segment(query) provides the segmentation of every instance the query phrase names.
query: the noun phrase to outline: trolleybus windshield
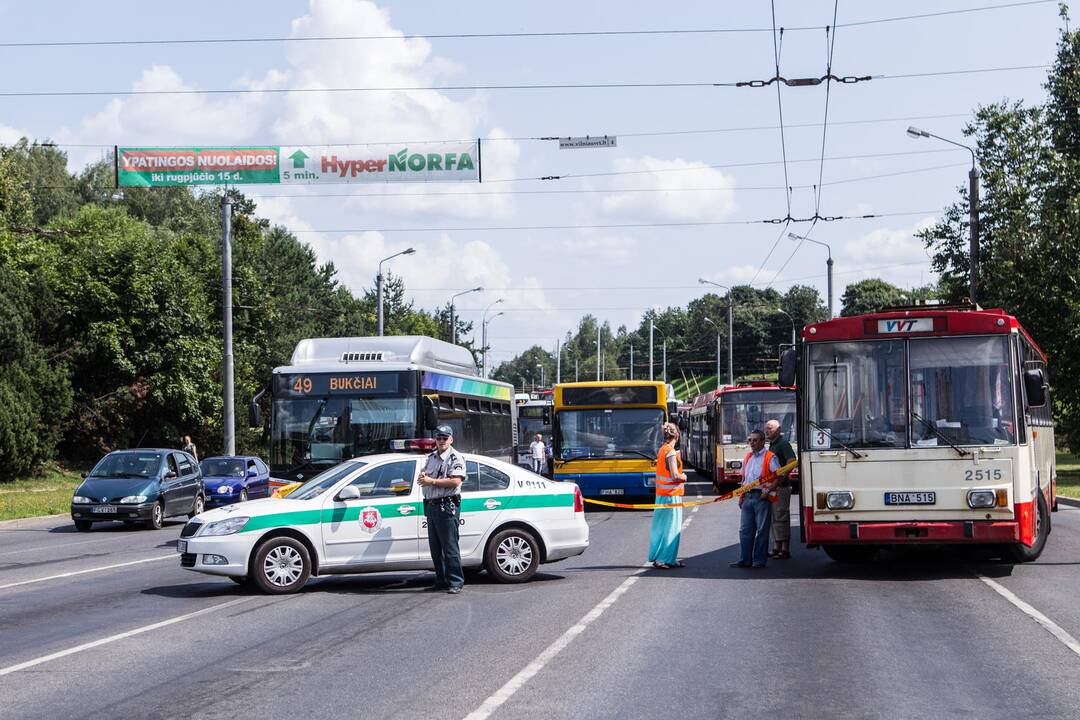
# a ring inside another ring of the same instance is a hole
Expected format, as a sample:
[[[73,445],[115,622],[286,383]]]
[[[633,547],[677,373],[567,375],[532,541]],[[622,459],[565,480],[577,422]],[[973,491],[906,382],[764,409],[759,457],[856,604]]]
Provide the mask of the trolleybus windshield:
[[[754,390],[727,392],[721,395],[718,401],[721,415],[721,437],[719,441],[723,444],[744,443],[752,430],[763,430],[766,422],[773,419],[777,420],[781,426],[781,432],[785,437],[794,439],[796,410],[794,390]]]
[[[659,408],[613,408],[603,409],[561,410],[558,416],[559,446],[561,459],[608,457],[613,458],[655,458],[657,450],[662,443],[661,428],[665,418],[664,410]]]

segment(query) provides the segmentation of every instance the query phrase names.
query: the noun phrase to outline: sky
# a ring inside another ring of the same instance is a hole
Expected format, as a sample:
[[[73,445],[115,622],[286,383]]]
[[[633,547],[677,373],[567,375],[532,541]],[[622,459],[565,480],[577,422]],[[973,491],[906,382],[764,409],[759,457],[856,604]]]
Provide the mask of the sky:
[[[826,295],[826,247],[788,239],[788,231],[828,244],[834,260],[836,310],[845,285],[872,276],[907,287],[935,281],[925,249],[912,233],[931,224],[967,182],[970,153],[934,139],[912,140],[904,131],[911,124],[960,142],[975,107],[1004,100],[1043,102],[1047,66],[1062,24],[1055,2],[909,0],[903,3],[800,0],[737,2],[388,2],[341,0],[150,3],[119,0],[103,3],[0,1],[0,144],[26,137],[60,144],[74,170],[111,154],[113,146],[200,146],[398,143],[482,138],[483,182],[376,185],[244,186],[260,214],[289,229],[338,268],[341,283],[358,293],[373,286],[378,260],[412,246],[417,252],[388,262],[418,306],[432,309],[467,287],[485,288],[457,299],[458,313],[477,327],[488,308],[492,367],[536,343],[549,349],[588,312],[613,325],[635,327],[646,309],[690,302],[707,290],[698,280],[784,289],[806,283]],[[389,87],[440,89],[362,92],[116,95],[125,91]],[[831,49],[833,75],[872,80],[798,87],[731,87],[732,83],[770,79],[778,73],[785,78],[822,77]],[[617,147],[561,150],[552,136],[617,135]],[[665,87],[639,87],[451,90],[445,86],[568,85],[659,84]],[[232,39],[218,43],[13,46],[18,43]],[[871,23],[864,21],[1003,5],[989,10]],[[11,96],[2,93],[94,91],[92,96]],[[875,215],[867,218],[805,222],[815,214],[825,217]],[[533,33],[526,37],[436,37],[432,36]],[[565,35],[598,31],[653,31],[631,34]]]

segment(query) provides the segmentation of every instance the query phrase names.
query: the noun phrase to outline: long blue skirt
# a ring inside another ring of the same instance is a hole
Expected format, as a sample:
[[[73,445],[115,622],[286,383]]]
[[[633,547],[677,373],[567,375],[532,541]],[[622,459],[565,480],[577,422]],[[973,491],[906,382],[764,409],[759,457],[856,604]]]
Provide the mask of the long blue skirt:
[[[665,563],[671,565],[676,563],[681,536],[682,516],[682,506],[671,508],[657,508],[653,510],[650,539],[649,561]],[[677,504],[683,502],[684,497],[656,496],[655,500],[656,504]]]

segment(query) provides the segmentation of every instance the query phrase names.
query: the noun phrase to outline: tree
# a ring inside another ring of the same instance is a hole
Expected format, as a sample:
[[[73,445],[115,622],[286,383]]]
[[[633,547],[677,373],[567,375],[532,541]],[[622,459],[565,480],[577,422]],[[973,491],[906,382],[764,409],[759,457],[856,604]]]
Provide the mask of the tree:
[[[899,304],[903,293],[902,289],[879,278],[869,278],[851,284],[846,287],[841,298],[842,303],[841,316],[849,316],[875,312],[891,305]]]

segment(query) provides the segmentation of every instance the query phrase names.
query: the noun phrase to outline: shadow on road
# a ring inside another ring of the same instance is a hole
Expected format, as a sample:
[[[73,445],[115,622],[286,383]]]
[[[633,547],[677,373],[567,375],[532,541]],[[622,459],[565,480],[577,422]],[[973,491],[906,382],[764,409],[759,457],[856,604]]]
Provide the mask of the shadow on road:
[[[90,532],[86,533],[81,533],[76,530],[73,523],[69,520],[57,526],[49,529],[48,533],[52,534],[91,535],[99,533],[151,532],[141,525],[132,523],[128,524],[122,521],[105,521],[95,522]],[[181,527],[187,522],[186,518],[181,520],[165,520],[164,529],[172,527]]]

